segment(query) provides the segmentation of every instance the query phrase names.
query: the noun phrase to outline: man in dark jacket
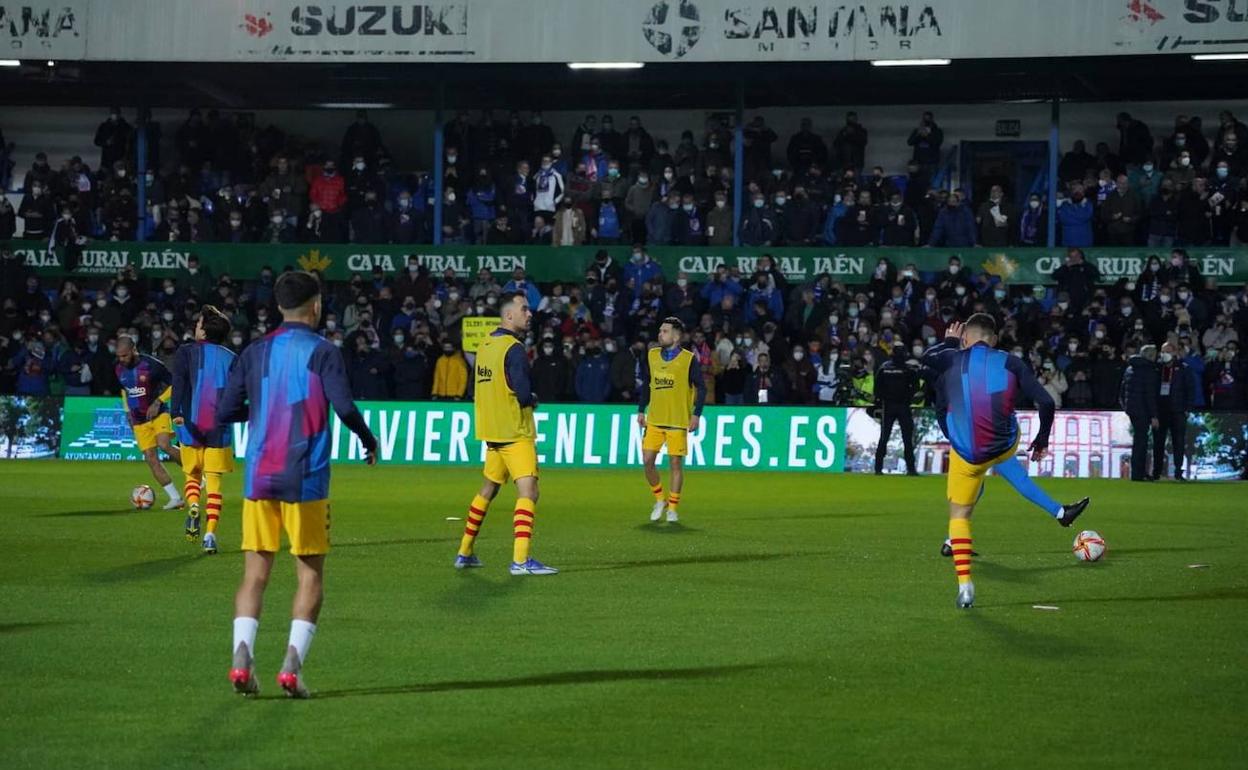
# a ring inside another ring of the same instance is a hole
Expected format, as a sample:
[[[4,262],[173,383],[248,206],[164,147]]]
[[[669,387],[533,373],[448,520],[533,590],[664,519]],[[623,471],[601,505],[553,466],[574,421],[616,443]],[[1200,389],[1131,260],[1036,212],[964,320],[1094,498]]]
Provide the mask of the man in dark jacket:
[[[557,348],[556,340],[553,336],[543,337],[539,353],[532,365],[533,386],[539,402],[549,403],[563,401],[569,391],[569,384],[571,380],[571,368],[567,356]]]
[[[1083,251],[1075,246],[1067,251],[1066,264],[1054,271],[1053,278],[1060,292],[1065,292],[1070,298],[1071,312],[1078,313],[1086,306],[1093,293],[1100,278],[1099,270],[1085,259]]]
[[[358,400],[389,400],[387,381],[390,365],[385,355],[371,347],[366,336],[360,335],[355,338],[356,350],[348,365],[348,373],[353,396]]]
[[[882,475],[884,459],[894,423],[900,423],[907,475],[917,475],[914,457],[914,423],[911,405],[919,384],[919,379],[915,368],[906,364],[906,350],[900,345],[894,349],[894,354],[876,373],[874,381],[874,394],[876,402],[882,409],[881,430],[875,456],[875,475]]]
[[[947,205],[939,213],[929,241],[929,246],[960,247],[972,247],[976,245],[976,227],[974,215],[963,203],[961,193],[955,192],[949,195]]]
[[[1174,343],[1167,342],[1161,347],[1160,360],[1161,364],[1158,377],[1157,424],[1153,434],[1154,444],[1152,474],[1153,479],[1166,477],[1165,448],[1167,433],[1170,437],[1174,464],[1174,478],[1179,481],[1184,481],[1184,461],[1187,413],[1193,400],[1192,381],[1187,367],[1178,355]]]
[[[1158,410],[1159,374],[1155,361],[1157,354],[1156,346],[1146,344],[1137,355],[1131,357],[1124,372],[1119,392],[1120,407],[1126,412],[1131,422],[1133,437],[1131,464],[1131,481],[1150,481],[1147,468],[1148,458],[1148,440],[1150,429],[1159,428]]]

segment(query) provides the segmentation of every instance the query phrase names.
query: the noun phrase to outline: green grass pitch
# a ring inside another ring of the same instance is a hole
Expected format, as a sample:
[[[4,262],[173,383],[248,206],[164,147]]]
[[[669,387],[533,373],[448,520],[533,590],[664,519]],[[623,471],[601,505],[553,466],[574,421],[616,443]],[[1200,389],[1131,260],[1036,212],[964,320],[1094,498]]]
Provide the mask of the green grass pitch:
[[[945,525],[943,480],[838,475],[690,473],[679,529],[645,524],[652,500],[640,472],[546,471],[533,554],[564,571],[551,578],[510,578],[510,489],[487,519],[478,550],[487,568],[463,574],[451,569],[464,510],[481,477],[469,470],[338,467],[333,474],[333,539],[324,612],[304,673],[316,698],[294,703],[278,697],[274,677],[286,641],[293,570],[284,555],[277,565],[257,643],[261,699],[234,697],[227,683],[233,594],[241,571],[237,522],[241,475],[228,478],[220,556],[204,557],[181,536],[182,513],[128,511],[129,488],[151,481],[141,464],[0,462],[0,668],[5,686],[0,722],[0,765],[9,768],[329,767],[522,768],[1056,767],[1061,766],[1244,767],[1248,734],[1248,489],[1235,484],[1133,484],[1117,481],[1044,481],[1060,499],[1094,498],[1080,524],[1104,534],[1110,551],[1099,564],[1078,564],[1069,550],[1073,536],[992,479],[975,520],[977,607],[957,611],[952,565],[937,554]]]

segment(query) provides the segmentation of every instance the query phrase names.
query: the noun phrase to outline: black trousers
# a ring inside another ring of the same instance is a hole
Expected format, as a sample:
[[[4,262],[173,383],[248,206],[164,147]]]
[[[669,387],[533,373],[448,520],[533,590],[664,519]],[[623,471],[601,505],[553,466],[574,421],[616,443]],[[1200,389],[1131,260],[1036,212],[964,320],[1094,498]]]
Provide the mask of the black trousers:
[[[914,444],[914,421],[911,407],[907,405],[891,405],[885,404],[883,408],[880,439],[877,447],[875,459],[875,469],[877,473],[882,471],[883,464],[894,423],[898,423],[901,429],[905,463],[908,472],[915,473]]]
[[[1136,481],[1145,480],[1148,476],[1148,456],[1149,436],[1151,428],[1151,419],[1137,414],[1128,413],[1132,428],[1133,437],[1131,459],[1131,480]]]
[[[1166,477],[1166,459],[1165,452],[1167,435],[1170,439],[1174,463],[1174,475],[1176,479],[1183,477],[1186,431],[1186,413],[1172,410],[1161,410],[1158,415],[1159,427],[1153,431],[1153,457],[1152,472],[1155,477]]]

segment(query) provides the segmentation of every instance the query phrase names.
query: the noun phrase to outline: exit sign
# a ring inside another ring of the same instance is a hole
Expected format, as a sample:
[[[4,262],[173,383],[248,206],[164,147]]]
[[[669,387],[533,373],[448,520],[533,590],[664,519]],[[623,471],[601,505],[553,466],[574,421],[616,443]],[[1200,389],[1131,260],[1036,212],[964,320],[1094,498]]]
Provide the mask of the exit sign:
[[[997,120],[995,124],[995,135],[998,137],[1019,137],[1021,134],[1021,121],[1016,119],[1008,120]]]

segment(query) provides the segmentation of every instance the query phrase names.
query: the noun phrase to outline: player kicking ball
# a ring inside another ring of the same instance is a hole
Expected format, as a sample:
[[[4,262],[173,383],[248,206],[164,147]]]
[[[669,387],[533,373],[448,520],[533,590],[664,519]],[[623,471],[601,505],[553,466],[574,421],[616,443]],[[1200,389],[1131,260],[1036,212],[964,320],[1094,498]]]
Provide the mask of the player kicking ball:
[[[533,411],[536,406],[529,365],[523,342],[531,320],[532,312],[524,292],[508,293],[500,299],[500,326],[481,343],[476,355],[474,402],[476,439],[486,443],[485,482],[469,506],[466,527],[453,567],[460,570],[482,567],[482,563],[474,553],[475,541],[491,503],[508,479],[514,481],[518,496],[513,517],[513,558],[509,571],[512,576],[556,575],[559,571],[531,557],[530,551],[538,494],[538,468]]]
[[[950,513],[949,540],[958,583],[957,608],[972,608],[975,596],[971,573],[973,552],[970,520],[975,506],[983,492],[985,474],[993,468],[1027,499],[1068,528],[1087,507],[1089,497],[1069,505],[1058,504],[1033,482],[1015,456],[1021,436],[1013,405],[1020,390],[1034,402],[1041,418],[1037,434],[1028,449],[1033,463],[1045,457],[1055,412],[1055,403],[1023,361],[993,347],[996,342],[996,322],[990,314],[974,314],[965,324],[955,323],[948,328],[945,341],[930,348],[923,356],[923,364],[938,373],[935,387],[938,422],[952,449],[946,487]]]
[[[644,430],[642,445],[644,473],[655,500],[650,516],[650,522],[660,522],[666,514],[667,523],[679,523],[678,508],[683,487],[683,465],[687,450],[688,432],[697,430],[706,397],[706,388],[697,357],[690,351],[681,347],[684,331],[683,321],[670,316],[659,327],[657,347],[650,348],[641,363],[641,382],[637,422]],[[659,452],[666,444],[670,473],[670,490],[665,500],[661,479],[656,463]]]
[[[275,332],[248,347],[237,360],[219,404],[218,424],[248,420],[248,434],[242,515],[244,575],[235,599],[232,666],[228,675],[236,693],[253,696],[259,692],[253,657],[264,593],[285,529],[295,563],[297,582],[287,649],[277,682],[290,698],[309,697],[301,672],[316,630],[322,603],[324,565],[330,545],[330,458],[334,432],[329,413],[330,407],[365,446],[367,464],[375,465],[377,441],[353,401],[341,351],[316,332],[322,308],[319,280],[309,272],[293,271],[280,275],[273,292],[284,321]]]
[[[185,502],[160,459],[159,451],[163,451],[176,463],[181,463],[181,453],[172,443],[173,428],[167,406],[172,394],[170,372],[157,358],[138,353],[135,341],[128,336],[121,336],[117,339],[115,372],[121,388],[121,399],[139,449],[153,476],[169,498],[163,509],[174,510],[182,508]]]
[[[216,532],[222,507],[222,474],[234,472],[234,463],[230,426],[216,424],[217,408],[236,359],[235,354],[223,345],[231,330],[231,321],[213,305],[205,305],[195,326],[193,343],[181,346],[176,352],[174,361],[171,412],[181,446],[185,499],[190,503],[184,533],[191,542],[200,536],[200,508],[201,490],[206,494],[206,531],[203,536],[202,550],[205,555],[217,554]]]

